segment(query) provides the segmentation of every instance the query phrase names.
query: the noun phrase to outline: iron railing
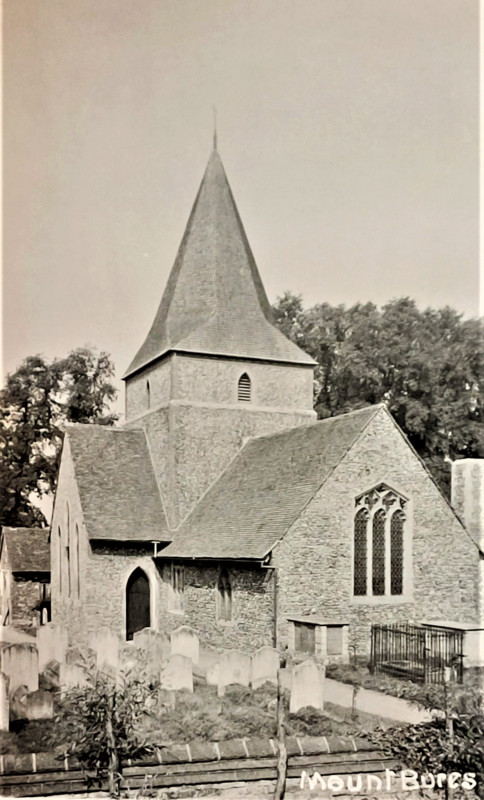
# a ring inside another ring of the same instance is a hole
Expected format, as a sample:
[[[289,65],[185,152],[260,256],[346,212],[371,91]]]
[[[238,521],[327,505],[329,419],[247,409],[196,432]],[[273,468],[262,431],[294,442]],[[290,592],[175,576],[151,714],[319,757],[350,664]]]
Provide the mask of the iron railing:
[[[371,672],[381,672],[402,678],[424,683],[440,684],[449,679],[461,683],[463,679],[463,631],[408,623],[386,624],[372,625],[370,667]]]

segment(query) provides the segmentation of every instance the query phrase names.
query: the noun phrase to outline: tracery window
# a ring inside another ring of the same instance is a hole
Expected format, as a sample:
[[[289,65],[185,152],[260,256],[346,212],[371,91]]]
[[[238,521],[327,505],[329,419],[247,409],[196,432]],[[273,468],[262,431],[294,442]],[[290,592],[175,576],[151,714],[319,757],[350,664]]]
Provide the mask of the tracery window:
[[[405,582],[405,548],[409,545],[405,543],[407,500],[385,484],[381,484],[368,492],[356,498],[355,503],[353,546],[353,594],[358,597],[367,596],[379,597],[404,595]]]
[[[230,578],[227,569],[223,568],[220,573],[218,584],[218,598],[217,615],[219,620],[231,621],[232,617],[232,588]]]

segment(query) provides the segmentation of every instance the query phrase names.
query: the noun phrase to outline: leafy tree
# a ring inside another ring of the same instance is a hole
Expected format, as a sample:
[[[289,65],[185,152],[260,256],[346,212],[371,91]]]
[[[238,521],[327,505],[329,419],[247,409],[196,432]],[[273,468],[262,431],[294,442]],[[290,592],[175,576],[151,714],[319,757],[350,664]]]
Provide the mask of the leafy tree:
[[[448,461],[461,457],[484,457],[483,405],[479,382],[482,371],[482,333],[480,320],[465,320],[451,308],[419,310],[413,300],[406,298],[391,301],[380,309],[372,303],[333,307],[324,302],[304,311],[301,298],[287,292],[273,307],[275,322],[283,332],[317,361],[315,373],[315,407],[319,417],[324,418],[383,401],[444,490],[448,490],[449,476]]]
[[[116,397],[116,390],[110,379],[114,376],[114,368],[108,354],[80,347],[64,358],[48,362],[40,355],[26,358],[15,372],[7,376],[5,388],[0,392],[0,524],[14,526],[46,525],[46,521],[40,510],[30,503],[33,495],[39,499],[55,489],[63,433],[62,429],[65,422],[90,423],[112,425],[118,417],[108,411],[109,403]]]

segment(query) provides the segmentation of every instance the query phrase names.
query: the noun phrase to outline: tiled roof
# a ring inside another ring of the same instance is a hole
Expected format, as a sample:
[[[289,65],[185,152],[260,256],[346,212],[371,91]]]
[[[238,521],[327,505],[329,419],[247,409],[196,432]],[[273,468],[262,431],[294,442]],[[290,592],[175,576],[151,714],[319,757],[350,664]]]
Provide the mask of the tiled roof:
[[[50,572],[50,555],[49,528],[18,528],[4,527],[2,530],[3,544],[7,549],[9,563],[12,572]]]
[[[236,559],[262,559],[286,532],[346,453],[381,406],[373,406],[368,408],[283,432],[250,440],[204,497],[175,534],[173,542],[160,552],[161,557]]]
[[[172,538],[167,533],[167,523],[155,477],[144,431],[123,429],[87,424],[68,427],[66,435],[69,441],[85,524],[90,538],[121,541],[166,541]]]
[[[172,350],[204,354],[209,354],[312,365],[314,361],[272,325],[270,306],[218,153],[215,149],[210,158],[156,317],[144,343],[126,372],[126,377]]]

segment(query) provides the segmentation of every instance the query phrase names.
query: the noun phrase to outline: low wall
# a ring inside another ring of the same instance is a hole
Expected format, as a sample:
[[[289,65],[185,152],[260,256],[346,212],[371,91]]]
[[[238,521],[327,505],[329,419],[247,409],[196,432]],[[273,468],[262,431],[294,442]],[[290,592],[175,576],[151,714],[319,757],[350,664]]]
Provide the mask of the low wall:
[[[200,741],[156,749],[155,755],[127,763],[123,768],[123,776],[128,789],[135,789],[149,784],[149,788],[202,787],[219,786],[239,782],[273,781],[276,777],[277,745],[275,740],[267,738],[250,738],[207,743]],[[325,775],[372,774],[377,775],[396,767],[396,762],[383,756],[372,744],[363,739],[348,737],[288,737],[286,743],[288,754],[288,779],[300,779],[303,771]],[[24,797],[95,791],[106,788],[105,783],[101,787],[83,771],[77,759],[50,753],[33,754],[0,756],[0,788],[2,797]]]

